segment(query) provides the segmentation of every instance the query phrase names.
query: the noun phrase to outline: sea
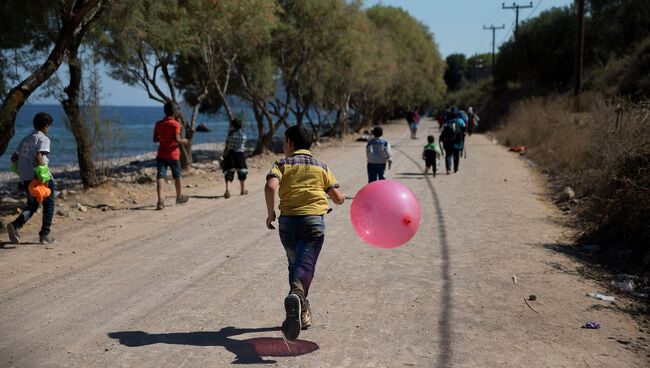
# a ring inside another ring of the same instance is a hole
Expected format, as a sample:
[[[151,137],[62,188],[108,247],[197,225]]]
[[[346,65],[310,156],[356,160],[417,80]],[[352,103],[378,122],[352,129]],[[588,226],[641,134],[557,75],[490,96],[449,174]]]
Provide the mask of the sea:
[[[158,145],[152,142],[152,136],[155,123],[164,117],[162,106],[101,106],[98,120],[109,121],[110,129],[104,125],[104,130],[113,132],[112,138],[105,138],[100,142],[95,142],[95,146],[104,146],[106,151],[110,151],[110,155],[122,157],[132,157],[156,150]],[[55,168],[77,163],[75,139],[68,127],[67,118],[61,105],[27,104],[22,107],[17,116],[15,124],[15,133],[9,143],[8,149],[0,158],[0,171],[7,171],[10,164],[10,157],[23,137],[33,131],[32,117],[39,112],[49,113],[55,120],[48,133],[51,143],[50,166]],[[200,114],[197,120],[197,125],[202,123],[209,128],[210,132],[195,132],[192,144],[224,143],[229,123],[225,114],[218,114]],[[244,121],[244,130],[249,140],[257,140],[257,128],[252,110],[246,107],[234,109],[233,113]],[[188,119],[191,115],[189,109],[183,111]]]

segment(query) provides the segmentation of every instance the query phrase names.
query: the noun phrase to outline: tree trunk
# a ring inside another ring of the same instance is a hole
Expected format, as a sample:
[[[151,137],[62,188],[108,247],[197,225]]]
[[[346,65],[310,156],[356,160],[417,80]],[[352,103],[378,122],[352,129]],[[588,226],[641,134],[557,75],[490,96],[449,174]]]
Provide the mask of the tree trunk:
[[[69,84],[64,90],[67,95],[67,99],[61,101],[64,110],[68,118],[73,136],[74,136],[77,148],[77,156],[81,179],[84,188],[89,188],[99,185],[96,175],[95,168],[92,158],[92,151],[87,127],[80,113],[79,104],[79,93],[81,85],[82,75],[82,66],[78,56],[78,52],[79,42],[71,46],[68,59],[69,73]]]
[[[305,115],[312,131],[313,139],[314,139],[314,143],[316,143],[320,141],[320,137],[319,126],[318,126],[314,123],[312,118],[308,115],[310,114],[307,114]]]
[[[266,147],[264,144],[264,137],[265,133],[264,124],[264,117],[259,108],[258,103],[256,98],[252,104],[254,114],[257,125],[258,135],[256,146],[253,153],[255,155],[262,154],[268,150],[268,144]]]
[[[191,155],[192,151],[193,136],[196,128],[196,121],[199,114],[199,109],[203,101],[208,94],[207,87],[204,87],[202,94],[197,97],[197,101],[192,110],[192,113],[189,125],[181,113],[181,123],[185,129],[185,138],[189,141],[185,146],[181,145],[179,146],[181,153],[181,168],[186,169],[192,164],[193,160]]]
[[[342,135],[347,135],[349,132],[349,126],[348,122],[349,110],[350,95],[349,93],[344,96],[343,97],[341,107],[340,109],[341,113],[341,117],[340,115],[342,126]]]
[[[0,157],[5,153],[9,142],[15,132],[14,128],[16,115],[33,91],[49,78],[60,66],[70,45],[77,40],[81,40],[86,32],[89,24],[98,16],[103,7],[103,0],[94,0],[78,4],[73,8],[67,1],[60,6],[66,9],[73,9],[72,13],[66,15],[54,46],[47,59],[40,67],[18,85],[10,90],[0,110]]]
[[[185,137],[189,142],[186,144],[179,144],[180,158],[181,168],[184,170],[188,168],[193,162],[192,153],[192,141],[194,132],[192,127],[188,124],[185,118],[182,113],[179,113],[180,117],[179,116],[181,126],[185,129]]]

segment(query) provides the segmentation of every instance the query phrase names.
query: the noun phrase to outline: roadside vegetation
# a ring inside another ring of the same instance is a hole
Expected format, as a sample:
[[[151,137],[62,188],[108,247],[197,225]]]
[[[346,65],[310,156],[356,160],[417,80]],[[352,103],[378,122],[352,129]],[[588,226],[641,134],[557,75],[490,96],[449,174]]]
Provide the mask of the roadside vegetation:
[[[526,157],[539,164],[555,185],[555,195],[561,208],[571,214],[579,231],[578,240],[583,243],[600,245],[599,260],[617,269],[636,272],[650,267],[650,132],[650,3],[642,0],[587,0],[587,7],[583,83],[579,112],[574,110],[574,100],[572,95],[575,45],[576,14],[572,7],[554,8],[520,24],[519,35],[502,45],[497,56],[494,74],[477,82],[465,77],[461,88],[452,89],[437,107],[453,104],[473,106],[481,117],[481,129],[493,131],[500,143],[510,146],[526,146]]]

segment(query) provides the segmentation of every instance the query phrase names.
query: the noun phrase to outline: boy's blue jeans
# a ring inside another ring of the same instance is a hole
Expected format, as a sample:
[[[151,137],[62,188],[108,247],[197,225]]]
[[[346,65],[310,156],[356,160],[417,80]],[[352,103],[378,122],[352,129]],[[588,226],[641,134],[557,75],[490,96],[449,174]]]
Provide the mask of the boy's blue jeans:
[[[43,217],[41,230],[38,234],[42,236],[49,234],[54,214],[54,202],[55,198],[54,187],[54,180],[49,180],[48,185],[51,191],[51,195],[43,201]],[[20,229],[37,211],[39,207],[37,200],[30,195],[28,188],[30,181],[23,181],[27,198],[27,205],[22,212],[13,222],[13,224],[16,229]]]
[[[373,182],[377,180],[385,180],[385,176],[384,175],[386,167],[386,166],[385,162],[384,164],[368,163],[367,165],[368,179],[368,183]]]
[[[317,260],[324,242],[325,228],[324,220],[322,215],[308,216],[279,216],[279,230],[280,238],[286,252],[288,263],[289,282],[290,292],[298,295],[303,302],[307,297],[311,282],[314,276]]]

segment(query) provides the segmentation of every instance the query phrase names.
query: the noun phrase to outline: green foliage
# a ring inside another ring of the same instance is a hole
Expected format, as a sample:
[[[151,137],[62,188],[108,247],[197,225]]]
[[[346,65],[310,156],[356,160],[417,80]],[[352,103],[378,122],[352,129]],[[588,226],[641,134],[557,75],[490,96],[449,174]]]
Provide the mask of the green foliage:
[[[188,47],[188,19],[186,10],[174,0],[122,0],[114,3],[109,12],[102,20],[102,26],[106,31],[100,41],[105,61],[109,64],[111,77],[130,85],[141,85],[159,99],[163,97],[173,98],[171,91],[162,91],[154,93],[151,89],[164,69],[173,63],[174,55]]]
[[[61,5],[49,0],[3,0],[0,5],[0,49],[18,49],[29,46],[41,50],[50,46],[52,39],[52,34],[56,33],[57,21],[57,8]]]
[[[590,17],[587,23],[587,33],[594,33],[594,37],[590,37],[591,44],[586,47],[593,49],[594,55],[598,58],[594,61],[605,62],[614,57],[618,57],[629,52],[630,46],[645,38],[650,36],[650,3],[646,0],[587,0]]]
[[[425,26],[400,8],[381,6],[375,6],[367,10],[367,15],[377,28],[390,39],[395,49],[398,69],[397,74],[390,89],[389,96],[392,105],[408,108],[415,106],[429,104],[439,99],[445,93],[445,86],[443,78],[444,65],[432,35]]]
[[[280,17],[280,22],[273,34],[272,54],[280,70],[282,80],[286,88],[286,93],[292,95],[300,104],[304,98],[313,99],[315,91],[320,89],[322,94],[321,77],[324,71],[332,66],[336,54],[343,57],[339,60],[339,65],[350,62],[343,56],[352,49],[345,50],[346,46],[341,40],[340,35],[345,39],[350,40],[347,32],[350,28],[345,3],[340,0],[289,0],[282,3],[283,12]]]
[[[613,58],[602,68],[596,70],[587,87],[590,89],[597,90],[610,98],[615,97],[620,95],[637,101],[650,96],[650,36],[634,48],[630,54],[619,58]]]
[[[273,69],[264,66],[269,62],[264,56],[264,50],[269,48],[271,40],[271,33],[277,22],[276,14],[277,8],[274,0],[245,0],[234,2],[216,2],[209,0],[196,0],[186,2],[189,21],[188,34],[190,47],[180,53],[176,60],[175,71],[175,85],[183,90],[184,100],[191,105],[201,103],[201,111],[215,112],[220,109],[224,101],[217,89],[222,87],[222,92],[241,95],[243,93],[237,72],[245,69],[253,81],[262,83],[254,87],[264,88],[266,94],[271,87]],[[253,77],[253,73],[262,73],[265,75]],[[207,89],[207,96],[202,96]]]
[[[543,12],[537,17],[523,23],[519,28],[519,33],[516,40],[511,40],[501,46],[495,69],[495,81],[499,87],[504,87],[509,82],[521,83],[521,88],[532,95],[549,93],[555,91],[563,92],[569,88],[573,75],[575,34],[575,15],[572,9],[566,7],[562,8],[556,8]]]
[[[464,54],[450,54],[446,59],[447,67],[444,74],[444,79],[446,84],[449,91],[456,91],[462,88],[465,84],[465,76],[467,73],[468,62]]]
[[[491,76],[491,71],[492,57],[490,53],[483,54],[477,54],[472,56],[467,59],[467,68],[465,72],[465,79],[469,82],[477,83],[482,80]]]
[[[650,3],[646,0],[589,0],[585,28],[584,71],[587,82],[590,76],[595,76],[596,80],[591,82],[592,87],[598,85],[605,89],[612,89],[629,96],[647,95],[644,79],[647,74],[647,54],[640,50],[638,44],[650,35]],[[572,85],[575,55],[576,19],[575,9],[568,7],[551,9],[524,23],[520,27],[518,39],[509,41],[501,46],[495,72],[495,81],[499,91],[505,91],[508,85],[516,85],[524,95],[542,95],[554,92],[566,92]],[[611,76],[624,74],[624,79],[613,80]],[[603,77],[617,86],[602,84]],[[632,69],[628,72],[621,69],[622,64],[628,66]],[[601,70],[606,65],[605,70]]]
[[[46,53],[52,45],[57,34],[59,25],[58,12],[61,4],[46,0],[8,0],[0,2],[0,99],[4,100],[10,88],[19,83],[25,72],[37,68],[36,64],[46,57]]]

